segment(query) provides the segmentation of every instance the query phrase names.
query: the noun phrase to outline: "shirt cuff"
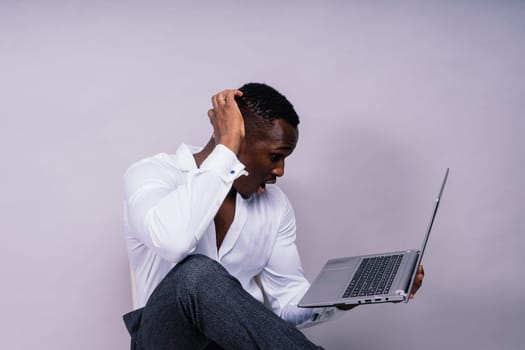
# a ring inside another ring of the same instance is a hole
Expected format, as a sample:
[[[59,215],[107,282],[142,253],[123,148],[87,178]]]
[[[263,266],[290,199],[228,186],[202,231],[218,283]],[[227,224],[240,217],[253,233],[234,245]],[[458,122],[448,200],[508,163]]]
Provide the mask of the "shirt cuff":
[[[249,175],[245,170],[245,166],[240,162],[235,154],[227,147],[221,144],[217,144],[214,149],[202,163],[200,167],[201,170],[211,170],[219,174],[223,181],[228,182],[232,182],[242,175]]]
[[[340,310],[335,307],[327,307],[325,308],[314,308],[313,310],[312,317],[304,322],[298,325],[297,328],[302,329],[310,327],[331,320],[339,319],[343,314],[342,310]]]

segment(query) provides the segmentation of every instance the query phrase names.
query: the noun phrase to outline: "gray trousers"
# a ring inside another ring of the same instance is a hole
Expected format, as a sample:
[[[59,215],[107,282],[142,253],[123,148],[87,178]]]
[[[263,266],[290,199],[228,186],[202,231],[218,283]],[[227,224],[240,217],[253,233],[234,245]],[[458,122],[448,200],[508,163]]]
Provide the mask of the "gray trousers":
[[[217,262],[203,255],[191,255],[175,266],[155,289],[145,306],[123,316],[127,328],[131,336],[131,350],[237,349],[241,350],[258,349],[288,349],[322,349],[312,343],[298,330],[292,325],[287,323],[244,290],[238,280],[232,276]]]

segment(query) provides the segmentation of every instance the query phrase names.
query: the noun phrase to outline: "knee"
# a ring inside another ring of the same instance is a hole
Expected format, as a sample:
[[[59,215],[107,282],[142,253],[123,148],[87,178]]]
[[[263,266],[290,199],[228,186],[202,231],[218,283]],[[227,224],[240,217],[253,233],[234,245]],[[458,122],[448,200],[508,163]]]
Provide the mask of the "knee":
[[[204,255],[198,254],[193,254],[195,255],[190,255],[176,265],[174,269],[178,270],[179,273],[190,275],[198,275],[211,272],[216,273],[218,269],[223,269],[222,265],[221,265],[216,261]]]
[[[169,274],[173,274],[173,276],[177,281],[177,285],[180,287],[190,291],[196,291],[200,288],[205,287],[213,280],[227,273],[226,271],[219,263],[212,259],[203,255],[198,254],[194,255],[191,255],[186,258],[175,266]]]

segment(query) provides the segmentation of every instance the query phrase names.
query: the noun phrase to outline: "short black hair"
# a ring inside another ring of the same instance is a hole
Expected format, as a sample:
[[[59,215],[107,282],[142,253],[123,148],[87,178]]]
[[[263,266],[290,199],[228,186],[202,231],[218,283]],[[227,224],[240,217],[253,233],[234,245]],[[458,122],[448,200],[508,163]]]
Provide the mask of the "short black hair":
[[[235,98],[245,122],[246,134],[253,134],[262,131],[269,126],[277,119],[282,119],[297,129],[299,122],[299,117],[291,104],[286,97],[273,88],[263,83],[247,83],[238,89],[244,94]]]

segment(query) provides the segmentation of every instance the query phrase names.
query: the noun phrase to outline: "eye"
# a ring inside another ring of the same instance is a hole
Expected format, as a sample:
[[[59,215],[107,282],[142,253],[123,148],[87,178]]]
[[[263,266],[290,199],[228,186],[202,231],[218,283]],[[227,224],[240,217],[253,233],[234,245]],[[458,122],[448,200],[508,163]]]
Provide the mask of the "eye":
[[[272,163],[274,163],[278,162],[284,158],[285,157],[281,154],[275,153],[271,154],[270,155],[270,159]]]

